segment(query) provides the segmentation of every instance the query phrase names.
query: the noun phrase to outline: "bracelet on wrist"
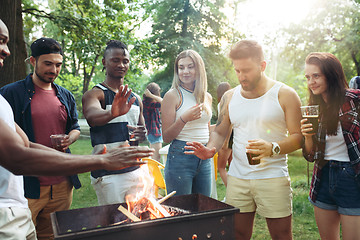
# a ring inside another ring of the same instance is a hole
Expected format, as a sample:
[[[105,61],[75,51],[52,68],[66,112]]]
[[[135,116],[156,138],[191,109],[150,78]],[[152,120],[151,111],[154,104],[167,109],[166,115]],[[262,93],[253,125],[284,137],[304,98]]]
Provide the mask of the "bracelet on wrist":
[[[185,125],[186,123],[182,118],[180,115],[180,119]]]

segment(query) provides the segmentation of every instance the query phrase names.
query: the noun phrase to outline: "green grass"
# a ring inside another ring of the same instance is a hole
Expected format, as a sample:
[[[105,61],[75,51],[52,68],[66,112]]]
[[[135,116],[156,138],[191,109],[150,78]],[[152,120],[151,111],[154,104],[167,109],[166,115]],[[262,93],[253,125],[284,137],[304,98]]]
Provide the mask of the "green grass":
[[[85,173],[79,174],[79,176],[82,186],[80,189],[74,190],[73,199],[71,209],[83,208],[93,206],[97,206],[98,204],[96,195],[94,190],[90,182],[90,173],[89,172]],[[89,138],[82,138],[82,137],[71,146],[71,150],[73,154],[86,155],[87,155],[91,154],[92,148]]]
[[[289,155],[289,161],[288,161],[292,187],[293,191],[293,235],[296,240],[320,239],[317,229],[312,207],[307,198],[309,190],[307,174],[307,163],[303,158],[299,150]],[[89,207],[98,205],[96,195],[90,183],[90,173],[84,173],[79,175],[82,186],[80,189],[74,191],[73,202],[71,207],[72,209]],[[255,240],[271,239],[271,238],[268,232],[265,219],[257,215],[256,216],[254,226],[254,230],[252,239]],[[89,138],[81,138],[71,146],[72,154],[90,154],[92,149]],[[219,176],[217,183],[217,187],[218,199],[220,200],[224,199],[226,189]],[[313,165],[311,163],[309,167],[310,171],[310,179]]]

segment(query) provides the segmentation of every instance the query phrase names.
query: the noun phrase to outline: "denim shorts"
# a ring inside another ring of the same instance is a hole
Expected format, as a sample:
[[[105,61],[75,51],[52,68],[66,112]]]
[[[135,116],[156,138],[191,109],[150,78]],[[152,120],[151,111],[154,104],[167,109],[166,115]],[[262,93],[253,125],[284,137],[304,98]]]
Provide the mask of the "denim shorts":
[[[356,180],[355,173],[354,169],[349,162],[329,161],[329,163],[324,166],[321,171],[321,175],[320,184],[318,192],[316,201],[314,203],[309,197],[309,200],[313,205],[326,210],[336,210],[340,214],[345,215],[349,215],[360,216],[360,187]]]
[[[211,190],[211,164],[210,159],[203,160],[199,158],[194,155],[187,155],[183,152],[185,151],[184,147],[187,143],[185,141],[173,140],[169,148],[165,169],[165,179],[167,192],[177,191],[176,195],[182,195],[194,193],[198,193],[202,194],[206,196],[210,196]]]
[[[147,136],[147,140],[148,140],[150,144],[161,143],[163,143],[163,140],[162,135],[158,136],[158,137],[151,134],[148,134]]]

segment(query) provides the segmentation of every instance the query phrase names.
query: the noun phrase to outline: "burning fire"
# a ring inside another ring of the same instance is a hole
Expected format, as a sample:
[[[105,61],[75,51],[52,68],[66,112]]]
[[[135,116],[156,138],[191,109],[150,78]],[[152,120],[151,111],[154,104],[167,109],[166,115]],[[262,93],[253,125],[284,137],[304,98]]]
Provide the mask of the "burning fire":
[[[128,194],[126,197],[126,201],[128,208],[128,212],[132,214],[141,220],[153,219],[171,216],[169,212],[163,207],[161,205],[155,198],[154,191],[154,178],[149,173],[148,169],[147,164],[141,165],[141,167],[145,174],[141,175],[141,186],[139,186],[140,191],[133,194]]]

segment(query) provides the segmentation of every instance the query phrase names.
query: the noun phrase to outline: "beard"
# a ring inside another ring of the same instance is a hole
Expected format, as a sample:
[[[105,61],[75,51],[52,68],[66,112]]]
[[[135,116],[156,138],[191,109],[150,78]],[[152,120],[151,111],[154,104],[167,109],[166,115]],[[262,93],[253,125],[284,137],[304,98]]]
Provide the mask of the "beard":
[[[255,89],[258,85],[262,77],[261,73],[258,74],[258,75],[254,77],[251,81],[247,80],[245,80],[248,84],[244,86],[244,84],[240,83],[242,87],[245,91],[251,91]]]
[[[36,64],[35,69],[35,73],[39,79],[41,81],[45,83],[53,83],[56,78],[58,75],[54,73],[47,72],[41,73],[38,68]]]

